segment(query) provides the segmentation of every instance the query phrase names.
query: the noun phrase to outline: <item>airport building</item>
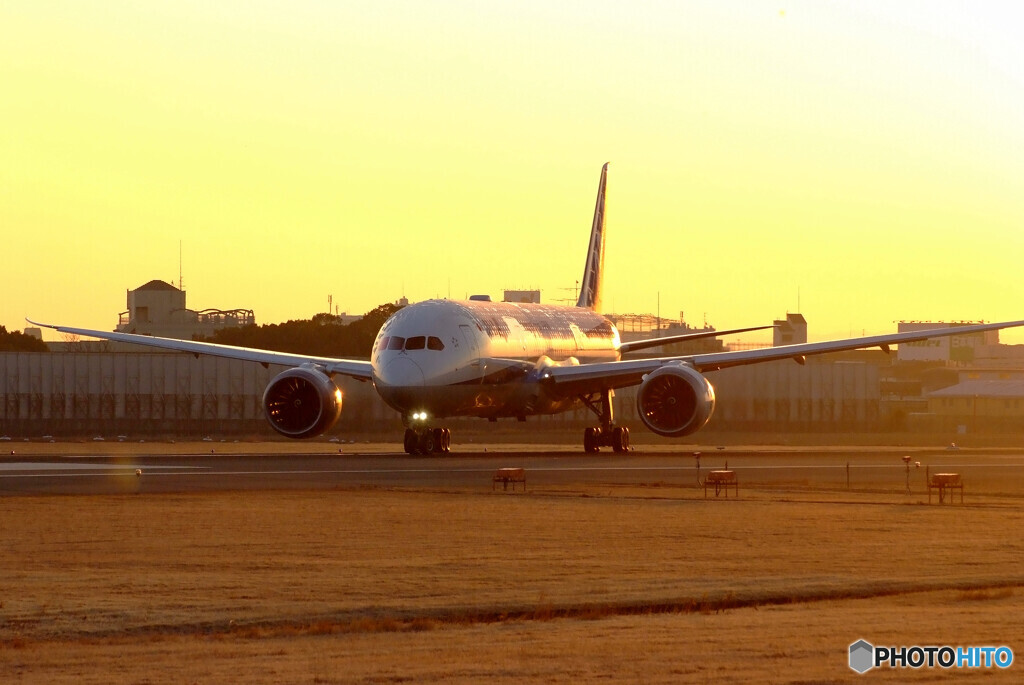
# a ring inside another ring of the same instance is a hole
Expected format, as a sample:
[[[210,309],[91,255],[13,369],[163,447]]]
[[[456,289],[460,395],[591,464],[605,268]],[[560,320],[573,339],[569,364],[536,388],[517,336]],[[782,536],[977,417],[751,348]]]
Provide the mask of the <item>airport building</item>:
[[[932,362],[970,364],[975,361],[975,349],[985,346],[998,345],[999,331],[990,331],[967,335],[951,336],[898,345],[898,361],[903,362]],[[901,321],[898,325],[898,333],[913,332],[937,328],[954,328],[983,322],[939,322]]]
[[[263,416],[262,395],[269,381],[286,368],[226,359],[171,352],[108,352],[52,353],[0,353],[0,434],[11,436],[71,435],[186,436],[225,435],[274,435]],[[342,418],[335,430],[341,433],[362,426],[370,428],[395,422],[396,414],[379,400],[371,384],[336,379],[346,398]]]
[[[798,313],[788,313],[785,319],[773,321],[773,346],[779,346],[804,343],[808,342],[807,335],[807,323],[804,317]]]
[[[678,319],[671,319],[649,314],[610,314],[606,315],[616,327],[623,342],[674,336],[695,333],[706,333],[716,330],[706,322],[699,328],[691,325],[685,321],[684,313],[680,311]],[[627,359],[718,352],[723,351],[725,347],[724,342],[717,338],[710,337],[702,339],[634,352],[623,357]]]
[[[161,280],[153,280],[136,289],[127,291],[127,311],[120,313],[116,331],[182,339],[192,339],[197,336],[208,337],[220,329],[256,324],[253,310],[240,309],[226,310],[215,309],[193,310],[187,308],[185,291]]]
[[[541,304],[541,291],[537,289],[523,290],[510,290],[506,289],[503,293],[503,301],[507,302],[525,304]]]
[[[188,436],[221,435],[274,435],[263,417],[262,394],[270,380],[285,368],[218,358],[155,352],[89,352],[81,353],[0,353],[0,434],[14,436],[69,435]],[[729,430],[849,431],[873,429],[879,416],[878,373],[874,365],[850,362],[799,365],[786,361],[723,370],[709,374],[719,401],[710,428]],[[341,419],[332,432],[338,434],[397,429],[401,418],[381,401],[371,385],[339,377],[335,379],[345,396]],[[641,429],[635,401],[635,387],[616,391],[616,417]],[[587,409],[539,419],[548,424],[588,424],[593,421]]]

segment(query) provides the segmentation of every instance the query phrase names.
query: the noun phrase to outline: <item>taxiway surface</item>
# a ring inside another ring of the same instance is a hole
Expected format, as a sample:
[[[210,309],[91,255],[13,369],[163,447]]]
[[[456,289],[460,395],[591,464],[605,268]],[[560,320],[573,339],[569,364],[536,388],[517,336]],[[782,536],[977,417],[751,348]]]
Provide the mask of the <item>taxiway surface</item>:
[[[596,485],[697,487],[710,470],[728,468],[736,471],[742,487],[801,487],[901,489],[909,479],[913,489],[924,491],[925,474],[949,471],[963,472],[966,481],[987,489],[1024,480],[1024,455],[1014,451],[945,452],[936,450],[911,452],[909,475],[900,453],[892,450],[836,449],[786,451],[752,448],[702,452],[699,461],[694,451],[637,451],[626,454],[602,453],[590,456],[565,448],[513,450],[499,446],[473,452],[417,458],[378,445],[336,453],[280,453],[272,445],[230,454],[177,453],[172,450],[134,454],[77,453],[72,444],[63,454],[5,456],[0,462],[0,495],[33,494],[80,494],[301,489],[340,489],[358,487],[473,490],[490,490],[495,469],[512,467],[526,469],[528,489]]]

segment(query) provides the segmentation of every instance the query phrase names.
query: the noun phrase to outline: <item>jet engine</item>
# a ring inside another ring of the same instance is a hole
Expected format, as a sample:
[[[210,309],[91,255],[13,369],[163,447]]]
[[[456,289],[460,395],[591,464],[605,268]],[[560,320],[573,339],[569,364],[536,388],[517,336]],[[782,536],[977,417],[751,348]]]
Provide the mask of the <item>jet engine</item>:
[[[646,376],[639,388],[637,396],[637,406],[641,419],[647,428],[660,435],[668,437],[680,437],[696,432],[708,422],[714,410],[715,396],[713,387],[705,377],[688,365],[676,363],[663,366]]]
[[[276,376],[266,388],[262,399],[265,414],[273,429],[289,438],[306,438],[320,435],[336,423],[340,416],[342,407],[342,394],[331,378],[314,366],[303,366],[287,370]]]

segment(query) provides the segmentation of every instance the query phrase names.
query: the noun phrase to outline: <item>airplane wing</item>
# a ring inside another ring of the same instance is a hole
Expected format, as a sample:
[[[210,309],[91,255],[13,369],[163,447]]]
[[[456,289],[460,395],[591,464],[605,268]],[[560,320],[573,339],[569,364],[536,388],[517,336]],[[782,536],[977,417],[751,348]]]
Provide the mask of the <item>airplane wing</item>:
[[[370,361],[338,359],[302,355],[202,342],[181,340],[143,335],[82,329],[41,323],[26,319],[31,324],[52,329],[65,333],[190,353],[196,355],[208,355],[255,362],[265,365],[274,364],[295,367],[310,363],[322,366],[327,373],[348,376],[361,381],[371,380],[372,374]]]
[[[562,366],[546,368],[541,378],[542,382],[551,384],[560,393],[567,395],[581,394],[631,386],[641,383],[645,375],[668,363],[683,363],[700,372],[706,372],[736,366],[788,359],[803,363],[807,356],[858,349],[878,347],[888,352],[890,345],[919,341],[931,338],[968,334],[1014,327],[1024,326],[1024,321],[1006,322],[965,326],[810,343],[805,343],[760,349],[722,352],[684,356],[593,363],[577,366]]]
[[[620,343],[619,352],[623,354],[637,350],[683,342],[712,337],[716,337],[771,328],[775,325],[759,326],[724,330],[706,331],[634,341]]]

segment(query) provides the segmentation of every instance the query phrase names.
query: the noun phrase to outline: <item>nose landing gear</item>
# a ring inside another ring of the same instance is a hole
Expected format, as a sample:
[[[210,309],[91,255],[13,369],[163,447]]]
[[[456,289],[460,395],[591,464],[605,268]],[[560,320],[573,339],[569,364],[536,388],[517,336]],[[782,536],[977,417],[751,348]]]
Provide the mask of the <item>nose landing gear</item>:
[[[584,432],[583,446],[586,453],[598,453],[601,447],[612,447],[615,453],[623,453],[628,451],[630,447],[629,428],[614,425],[612,403],[613,391],[609,389],[603,391],[596,402],[592,396],[581,396],[580,398],[586,406],[598,416],[601,422],[600,426],[586,428]]]
[[[436,453],[446,453],[450,452],[451,431],[446,428],[437,428],[423,427],[418,429],[406,428],[404,438],[404,450],[411,455],[428,455]]]

